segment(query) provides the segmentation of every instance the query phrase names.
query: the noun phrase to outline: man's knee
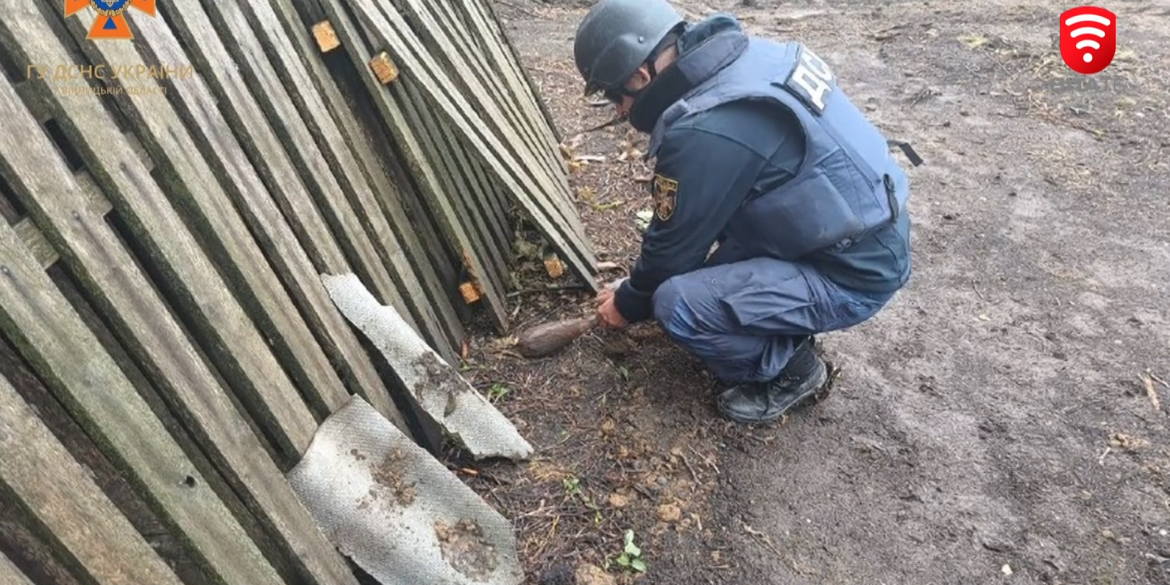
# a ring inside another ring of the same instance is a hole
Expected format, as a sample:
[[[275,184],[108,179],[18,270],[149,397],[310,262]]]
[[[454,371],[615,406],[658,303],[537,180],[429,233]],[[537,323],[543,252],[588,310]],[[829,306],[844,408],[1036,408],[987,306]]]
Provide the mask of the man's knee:
[[[717,296],[708,285],[701,271],[673,276],[658,287],[653,297],[654,313],[655,319],[672,338],[686,345],[697,340],[711,335],[728,333],[729,325],[719,305]]]
[[[684,280],[681,276],[675,276],[662,283],[657,289],[653,296],[653,307],[655,320],[668,332],[674,335],[676,327],[675,322],[679,320],[680,310],[684,310],[685,304],[686,288]],[[682,320],[686,321],[685,316]]]

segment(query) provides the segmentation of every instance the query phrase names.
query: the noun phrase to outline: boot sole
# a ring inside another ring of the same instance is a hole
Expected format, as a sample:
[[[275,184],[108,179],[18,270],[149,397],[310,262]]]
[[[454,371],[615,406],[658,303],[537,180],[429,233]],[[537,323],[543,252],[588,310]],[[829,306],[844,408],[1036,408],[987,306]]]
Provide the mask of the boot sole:
[[[817,401],[820,394],[828,379],[828,369],[826,363],[818,357],[815,376],[807,382],[804,390],[800,395],[788,408],[781,410],[774,414],[760,418],[751,418],[741,417],[731,413],[725,412],[720,408],[720,412],[723,417],[734,422],[742,424],[764,424],[774,422],[786,414],[811,401]]]

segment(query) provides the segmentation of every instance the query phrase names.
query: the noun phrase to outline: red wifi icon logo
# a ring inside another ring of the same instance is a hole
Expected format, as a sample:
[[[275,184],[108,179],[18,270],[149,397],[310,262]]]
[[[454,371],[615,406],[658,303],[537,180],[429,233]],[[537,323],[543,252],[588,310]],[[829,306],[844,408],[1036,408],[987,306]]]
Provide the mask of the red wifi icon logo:
[[[1060,48],[1062,59],[1072,70],[1085,75],[1095,74],[1104,70],[1113,60],[1116,50],[1116,16],[1109,10],[1093,6],[1082,6],[1065,11],[1060,17]]]

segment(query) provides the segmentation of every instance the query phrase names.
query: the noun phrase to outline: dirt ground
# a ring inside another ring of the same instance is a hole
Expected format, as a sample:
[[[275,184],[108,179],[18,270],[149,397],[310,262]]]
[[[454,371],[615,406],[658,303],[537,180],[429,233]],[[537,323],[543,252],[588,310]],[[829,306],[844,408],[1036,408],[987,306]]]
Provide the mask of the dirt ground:
[[[532,462],[482,467],[466,480],[515,523],[530,583],[782,584],[786,583],[942,584],[1026,583],[1112,585],[1170,582],[1170,235],[1170,73],[1170,10],[1159,0],[1119,0],[1105,5],[1119,14],[1119,54],[1106,72],[1085,79],[1064,67],[1055,41],[1062,4],[1051,1],[896,2],[853,0],[705,4],[698,0],[680,0],[678,6],[695,19],[719,10],[735,13],[753,33],[805,41],[834,67],[842,85],[891,137],[910,141],[926,163],[911,170],[914,279],[885,312],[860,327],[822,337],[827,356],[842,372],[829,398],[773,426],[748,428],[718,419],[703,368],[650,325],[587,336],[556,357],[528,362],[499,352],[491,339],[479,339],[466,374],[514,420],[538,450]],[[623,126],[583,134],[612,114],[584,100],[571,60],[572,32],[589,2],[494,0],[572,151],[580,208],[601,259],[626,267],[638,254],[637,212],[649,208],[638,152],[646,140]],[[516,295],[518,326],[589,311],[592,298],[570,291]],[[640,554],[621,557],[628,530]]]

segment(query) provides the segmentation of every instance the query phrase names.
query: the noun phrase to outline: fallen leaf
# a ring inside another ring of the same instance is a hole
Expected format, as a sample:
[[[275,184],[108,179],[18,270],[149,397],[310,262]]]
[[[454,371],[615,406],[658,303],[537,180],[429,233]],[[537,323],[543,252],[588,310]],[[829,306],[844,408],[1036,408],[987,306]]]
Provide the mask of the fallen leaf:
[[[636,213],[636,218],[635,223],[639,231],[643,232],[648,229],[649,226],[653,217],[653,211],[649,210],[641,210]]]
[[[990,41],[987,38],[980,35],[962,35],[957,38],[957,40],[961,41],[970,48],[974,49],[986,44]]]
[[[1160,400],[1158,395],[1154,386],[1153,378],[1146,375],[1141,376],[1144,383],[1145,389],[1154,409],[1160,411],[1161,409]]]
[[[1109,445],[1113,447],[1125,450],[1133,450],[1148,446],[1148,441],[1140,438],[1136,438],[1124,433],[1114,433],[1110,436]]]
[[[659,519],[665,522],[677,522],[681,517],[682,513],[678,506],[671,504],[665,504],[658,507],[657,511],[657,515]]]

